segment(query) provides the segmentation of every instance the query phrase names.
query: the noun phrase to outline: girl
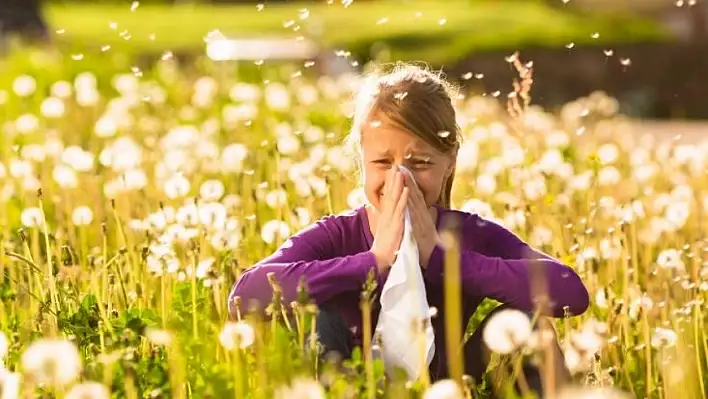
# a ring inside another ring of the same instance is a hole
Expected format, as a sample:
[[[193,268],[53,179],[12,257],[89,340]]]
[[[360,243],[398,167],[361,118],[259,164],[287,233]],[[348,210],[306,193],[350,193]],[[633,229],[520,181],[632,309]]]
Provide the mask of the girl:
[[[406,205],[411,213],[413,235],[419,247],[420,261],[429,305],[438,309],[438,315],[431,320],[435,333],[435,356],[429,368],[432,380],[448,378],[444,325],[445,320],[443,270],[445,251],[438,243],[442,222],[452,221],[459,231],[463,320],[468,321],[484,297],[502,302],[502,307],[531,312],[535,309],[529,266],[532,260],[541,271],[547,285],[548,315],[562,318],[565,309],[578,316],[589,306],[588,292],[574,270],[555,259],[530,247],[517,236],[500,225],[476,215],[449,209],[460,135],[448,83],[425,69],[403,65],[388,74],[373,78],[360,93],[349,141],[357,150],[367,204],[353,211],[325,217],[289,238],[276,252],[242,274],[231,291],[231,299],[238,295],[249,309],[254,302],[262,308],[271,302],[272,294],[266,275],[272,272],[282,288],[285,304],[295,299],[298,282],[304,276],[310,297],[320,308],[317,324],[319,339],[326,352],[333,351],[347,358],[362,341],[362,324],[359,306],[360,293],[370,270],[374,271],[377,281],[377,295],[381,291],[401,241]],[[479,381],[487,366],[488,352],[481,338],[486,319],[465,345],[465,373]],[[541,391],[538,373],[528,366],[526,377],[533,389]],[[397,167],[402,165],[412,172],[416,185]],[[380,310],[379,302],[374,300],[373,329]],[[563,356],[556,344],[556,356]],[[232,314],[236,313],[230,300]]]

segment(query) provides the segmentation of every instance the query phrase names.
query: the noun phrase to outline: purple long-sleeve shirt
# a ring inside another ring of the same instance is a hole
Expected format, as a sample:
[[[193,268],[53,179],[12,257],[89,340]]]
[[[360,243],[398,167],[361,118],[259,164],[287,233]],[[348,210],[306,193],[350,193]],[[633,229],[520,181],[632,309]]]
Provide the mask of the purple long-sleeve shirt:
[[[360,343],[362,322],[359,304],[360,293],[370,270],[375,270],[378,283],[376,294],[378,299],[388,272],[378,274],[374,255],[370,251],[373,241],[365,207],[339,214],[327,216],[292,236],[274,253],[243,273],[234,285],[229,300],[230,314],[235,315],[232,298],[238,295],[242,301],[242,309],[250,308],[255,300],[261,309],[271,302],[273,294],[266,276],[272,272],[282,288],[284,304],[297,299],[297,286],[304,275],[310,300],[319,305],[325,304],[331,309],[339,312],[354,334],[355,342]],[[530,247],[515,234],[498,224],[474,214],[438,207],[437,229],[443,220],[455,219],[460,231],[462,304],[463,320],[468,320],[485,297],[523,310],[534,311],[535,305],[532,300],[529,264],[532,258],[544,272],[552,316],[562,317],[566,306],[572,315],[582,314],[588,307],[589,295],[582,281],[572,268]],[[444,348],[444,283],[443,278],[444,248],[436,246],[423,273],[429,306],[437,308],[439,314],[432,320],[438,348]],[[375,326],[380,309],[378,300],[374,302],[372,330]],[[445,356],[444,351],[438,349],[435,356]]]

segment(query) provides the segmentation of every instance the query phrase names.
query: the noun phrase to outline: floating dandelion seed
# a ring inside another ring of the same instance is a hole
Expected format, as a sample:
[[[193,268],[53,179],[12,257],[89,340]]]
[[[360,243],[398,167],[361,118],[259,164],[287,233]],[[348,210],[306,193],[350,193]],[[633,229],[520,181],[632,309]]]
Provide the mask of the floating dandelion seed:
[[[302,9],[301,8],[299,16],[301,20],[307,19],[310,15],[310,11],[306,8]]]
[[[149,40],[154,41],[156,39],[156,35],[154,34],[149,34],[148,37]]]
[[[117,29],[117,23],[115,22],[110,22],[109,25],[110,29],[115,30]]]
[[[445,18],[441,18],[438,22],[441,26],[445,25],[447,23],[447,19]]]
[[[376,21],[378,22],[375,22],[379,25],[385,24],[389,21],[388,17],[383,17]]]
[[[446,138],[450,136],[450,132],[448,131],[441,131],[437,133],[438,136],[442,138]]]
[[[284,22],[283,25],[284,28],[288,28],[292,26],[294,26],[295,22],[294,20],[288,20]]]
[[[133,1],[130,8],[131,12],[135,12],[139,6],[139,1]]]
[[[611,49],[608,49],[603,51],[605,55],[609,57],[613,55],[614,53],[615,52]]]
[[[394,94],[394,98],[400,101],[402,101],[408,94],[408,92],[399,92],[401,93],[396,93]]]
[[[629,58],[622,58],[620,61],[620,62],[623,66],[627,66],[631,65],[631,59]]]
[[[593,32],[595,33],[591,34],[591,38],[596,39],[600,37],[600,34],[597,32]]]
[[[493,98],[494,97],[498,97],[501,93],[500,91],[496,91],[492,93]]]
[[[264,4],[257,4],[256,7],[257,11],[263,11],[264,7],[265,7]]]
[[[56,32],[58,35],[62,35],[64,34],[66,30],[65,28],[61,28],[61,29],[56,30]]]
[[[304,67],[307,68],[311,67],[315,65],[315,62],[313,61],[307,61],[304,63]]]
[[[161,60],[166,61],[174,58],[174,55],[172,51],[165,51],[161,57]]]
[[[684,1],[682,0],[677,0],[675,4],[677,8],[678,7],[683,7],[684,3]]]
[[[104,52],[105,52],[111,49],[111,46],[109,45],[105,45],[101,47],[101,51]]]
[[[568,49],[571,49],[575,47],[575,43],[572,42],[567,44],[564,46]]]
[[[473,73],[471,72],[467,72],[462,75],[462,77],[464,80],[468,80],[472,78],[473,77]]]
[[[422,16],[422,12],[418,11],[417,12],[416,11],[414,15],[416,18],[420,18]]]
[[[481,79],[480,80],[484,78],[484,74],[480,73],[476,74],[475,73],[475,78],[477,79]]]
[[[73,60],[78,61],[85,59],[83,54],[72,54],[71,57]]]

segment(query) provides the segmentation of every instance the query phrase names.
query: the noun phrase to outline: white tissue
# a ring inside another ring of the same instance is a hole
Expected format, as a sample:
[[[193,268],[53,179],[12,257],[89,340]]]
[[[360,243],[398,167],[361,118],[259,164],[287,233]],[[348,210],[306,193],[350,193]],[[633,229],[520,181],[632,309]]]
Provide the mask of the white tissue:
[[[419,254],[417,244],[413,236],[409,211],[406,207],[403,238],[395,261],[391,268],[380,297],[381,309],[376,330],[381,336],[382,341],[381,350],[387,373],[391,373],[396,366],[406,370],[411,381],[418,378],[424,362],[426,368],[430,364],[435,352],[433,327],[428,322],[424,336],[414,330],[416,324],[429,317],[429,306],[427,302],[425,286],[419,263]],[[411,171],[401,166],[400,170],[412,177]],[[420,351],[423,338],[425,342],[425,355]]]

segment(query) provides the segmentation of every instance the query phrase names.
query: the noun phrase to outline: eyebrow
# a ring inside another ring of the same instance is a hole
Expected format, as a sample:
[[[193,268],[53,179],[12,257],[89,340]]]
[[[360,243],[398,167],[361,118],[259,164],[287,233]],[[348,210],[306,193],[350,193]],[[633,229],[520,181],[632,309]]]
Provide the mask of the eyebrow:
[[[431,158],[435,156],[435,154],[425,151],[417,151],[415,150],[410,152],[410,156],[406,158]],[[374,151],[375,157],[383,157],[391,155],[389,150],[379,151]]]

